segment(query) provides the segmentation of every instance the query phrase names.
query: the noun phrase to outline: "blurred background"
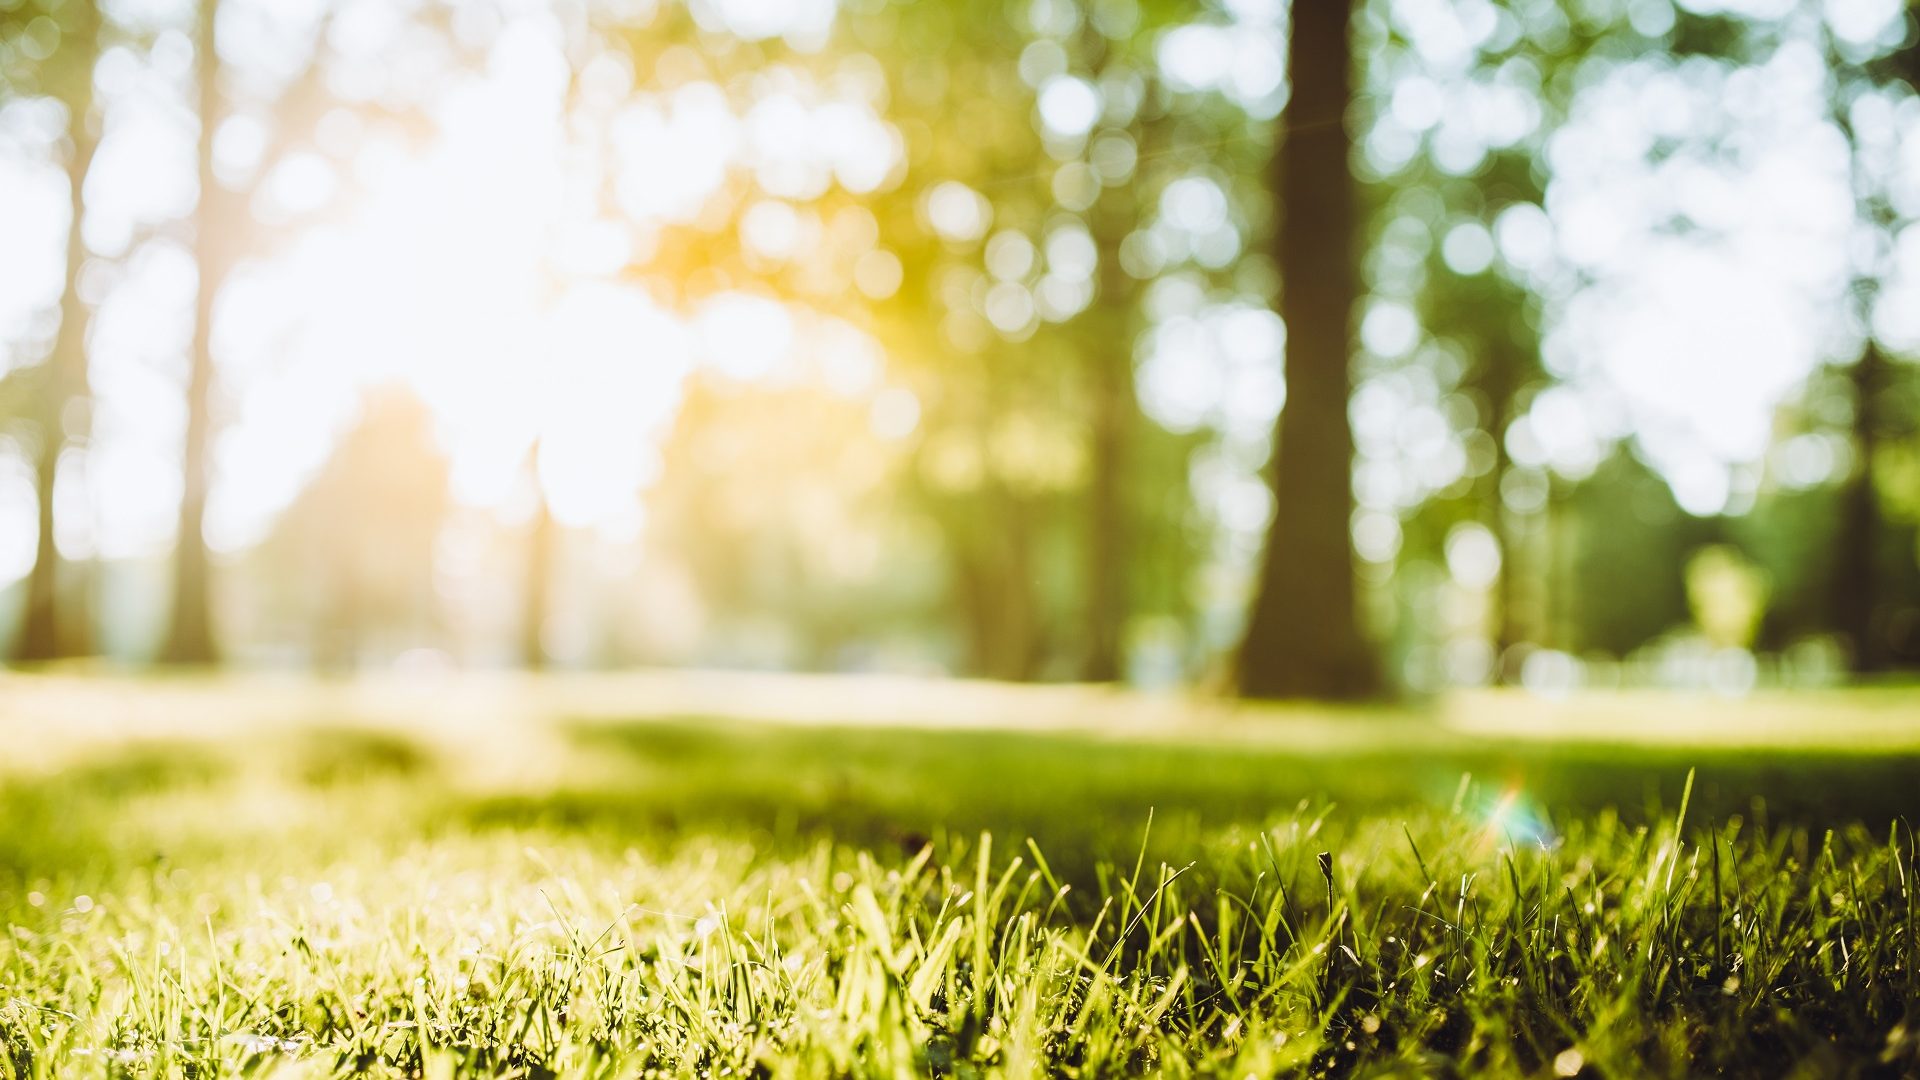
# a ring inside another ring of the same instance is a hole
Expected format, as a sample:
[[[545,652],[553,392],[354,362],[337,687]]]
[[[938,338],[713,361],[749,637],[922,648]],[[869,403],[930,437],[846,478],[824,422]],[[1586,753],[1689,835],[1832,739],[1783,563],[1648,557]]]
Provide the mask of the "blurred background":
[[[20,663],[374,669],[699,667],[941,674],[1334,696],[1506,683],[1550,693],[1616,685],[1746,690],[1893,677],[1920,666],[1920,28],[1908,0],[1332,0],[1293,17],[1282,0],[0,0],[0,643]]]

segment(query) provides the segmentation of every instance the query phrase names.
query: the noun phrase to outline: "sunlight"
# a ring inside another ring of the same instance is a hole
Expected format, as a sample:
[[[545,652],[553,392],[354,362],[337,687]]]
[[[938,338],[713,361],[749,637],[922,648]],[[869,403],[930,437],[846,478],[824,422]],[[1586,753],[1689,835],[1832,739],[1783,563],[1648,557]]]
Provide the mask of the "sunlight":
[[[679,87],[661,101],[642,99],[622,109],[614,118],[611,142],[620,167],[617,191],[621,210],[634,220],[647,221],[687,217],[696,213],[724,180],[739,143],[739,125],[721,90],[711,83],[699,82]]]
[[[1887,0],[0,0],[0,988],[0,1072],[8,1076],[843,1076],[1920,1075],[1909,811],[1920,745],[1920,5]]]
[[[791,370],[796,332],[790,312],[780,303],[767,297],[738,293],[727,293],[716,296],[703,305],[694,323],[706,359],[718,370],[733,379],[750,380]]]
[[[796,331],[786,305],[771,297],[721,293],[685,318],[660,308],[643,288],[600,276],[624,268],[633,232],[700,209],[743,149],[739,124],[718,89],[702,82],[683,86],[660,104],[640,101],[617,112],[610,126],[624,227],[602,219],[589,195],[593,164],[564,145],[551,50],[539,34],[505,38],[486,76],[452,91],[441,111],[441,135],[426,152],[397,157],[386,143],[367,144],[356,167],[379,175],[378,190],[342,224],[322,227],[251,286],[263,302],[225,308],[222,338],[231,343],[240,416],[226,438],[217,531],[227,550],[251,542],[319,464],[365,388],[396,380],[413,387],[435,416],[457,498],[469,505],[503,507],[514,495],[538,440],[538,477],[558,519],[569,526],[628,525],[634,498],[658,470],[656,444],[676,411],[681,383],[699,358],[733,379],[752,380],[792,366]],[[802,223],[785,204],[769,203],[746,223],[750,240],[776,257],[803,242]],[[827,148],[849,156],[837,166],[867,184],[875,182],[870,145],[842,138]],[[272,302],[275,296],[305,297],[296,308]],[[784,161],[774,147],[761,166]]]
[[[640,489],[657,474],[656,442],[674,413],[691,360],[688,335],[682,325],[635,291],[591,282],[572,289],[552,310],[546,336],[549,361],[536,398],[540,445],[539,474],[556,518],[564,524],[585,525],[616,521],[626,515]],[[480,431],[494,431],[509,426],[503,414]],[[526,400],[497,402],[507,410],[525,409]]]

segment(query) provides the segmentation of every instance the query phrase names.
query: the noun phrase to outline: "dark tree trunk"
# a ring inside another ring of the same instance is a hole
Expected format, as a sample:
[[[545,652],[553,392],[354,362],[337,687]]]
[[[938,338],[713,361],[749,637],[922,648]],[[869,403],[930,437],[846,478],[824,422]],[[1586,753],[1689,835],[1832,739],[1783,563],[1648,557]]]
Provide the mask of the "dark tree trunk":
[[[1879,448],[1877,401],[1884,383],[1886,361],[1877,344],[1871,341],[1850,372],[1853,401],[1853,440],[1858,462],[1843,491],[1831,600],[1836,629],[1847,639],[1852,671],[1857,674],[1871,674],[1887,669],[1888,659],[1881,627],[1877,625],[1878,551],[1881,534],[1881,513],[1874,475]]]
[[[58,597],[58,555],[55,543],[53,495],[59,457],[65,442],[60,428],[62,411],[50,401],[39,433],[41,441],[35,463],[35,478],[39,507],[35,557],[26,581],[26,595],[20,627],[13,646],[13,658],[17,661],[31,663],[58,659],[61,654],[61,622]],[[66,333],[63,321],[61,337]],[[50,390],[49,398],[57,397]]]
[[[1129,282],[1119,263],[1119,238],[1125,226],[1110,213],[1094,222],[1098,238],[1099,307],[1094,314],[1099,333],[1088,344],[1089,392],[1091,401],[1089,486],[1087,491],[1086,616],[1087,651],[1081,676],[1089,682],[1112,682],[1122,677],[1122,634],[1129,609],[1126,492],[1125,476],[1135,408],[1133,360],[1134,327]]]
[[[88,396],[87,341],[90,313],[79,292],[79,279],[87,257],[82,233],[85,201],[84,185],[98,144],[93,112],[93,71],[98,51],[98,14],[91,4],[77,5],[79,21],[62,45],[70,65],[59,74],[70,148],[66,169],[69,186],[70,212],[60,324],[48,365],[42,398],[35,475],[39,506],[35,558],[29,573],[21,625],[14,646],[14,659],[30,663],[90,652],[91,644],[85,610],[61,613],[59,555],[56,544],[54,495],[60,459],[68,444],[67,426],[77,405],[84,406]]]
[[[176,540],[173,601],[168,635],[160,658],[165,664],[210,665],[219,661],[211,610],[211,566],[204,534],[204,520],[210,482],[209,451],[214,374],[211,346],[214,305],[229,265],[228,210],[213,169],[213,142],[224,113],[219,88],[220,65],[216,46],[217,0],[201,0],[196,27],[195,52],[200,130],[197,147],[199,195],[195,225],[195,256],[199,278],[196,301],[196,317],[186,395],[188,416],[182,461],[183,486]]]
[[[1348,163],[1352,143],[1344,122],[1351,100],[1351,31],[1353,0],[1314,0],[1293,4],[1290,43],[1291,102],[1281,117],[1281,144],[1274,161],[1278,198],[1277,262],[1283,282],[1281,312],[1288,330],[1285,349],[1286,403],[1277,431],[1270,475],[1275,509],[1238,670],[1239,690],[1248,697],[1350,699],[1374,696],[1382,690],[1378,666],[1359,625],[1350,535],[1352,435],[1348,416],[1353,309],[1358,295],[1356,194]]]
[[[1852,432],[1856,465],[1842,492],[1830,605],[1835,629],[1847,641],[1851,671],[1858,676],[1880,673],[1894,666],[1889,629],[1881,620],[1879,591],[1885,586],[1879,564],[1880,544],[1887,530],[1874,478],[1883,440],[1889,361],[1872,335],[1872,318],[1882,283],[1864,275],[1852,283],[1856,312],[1867,331],[1864,350],[1848,374],[1853,407]],[[1833,89],[1831,118],[1852,147],[1849,163],[1858,221],[1890,235],[1899,220],[1884,191],[1874,191],[1847,106],[1847,74],[1840,74]],[[1829,66],[1836,72],[1865,77],[1880,86],[1902,80],[1920,87],[1920,50],[1910,36],[1904,44],[1863,71],[1844,57],[1830,39],[1826,49]]]

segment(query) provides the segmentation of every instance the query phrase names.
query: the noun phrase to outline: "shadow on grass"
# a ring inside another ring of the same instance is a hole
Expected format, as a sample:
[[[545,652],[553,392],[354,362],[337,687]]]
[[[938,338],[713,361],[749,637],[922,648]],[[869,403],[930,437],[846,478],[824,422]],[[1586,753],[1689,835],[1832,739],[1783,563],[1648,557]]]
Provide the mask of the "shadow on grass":
[[[832,840],[884,852],[965,842],[987,829],[1005,852],[1031,836],[1065,877],[1083,879],[1101,862],[1131,863],[1151,818],[1153,856],[1184,863],[1201,844],[1323,810],[1336,820],[1459,815],[1482,820],[1504,798],[1550,826],[1604,810],[1636,823],[1673,814],[1690,768],[1698,770],[1689,817],[1697,825],[1739,815],[1755,825],[1821,827],[1859,823],[1876,832],[1920,808],[1920,754],[1793,753],[1458,739],[1404,746],[1390,730],[1337,748],[1098,738],[1079,733],[806,727],[691,718],[678,722],[581,723],[563,731],[578,767],[552,790],[478,795],[456,784],[448,763],[402,735],[347,728],[278,733],[233,746],[184,741],[123,746],[57,773],[0,780],[0,881],[20,882],[80,868],[141,865],[169,852],[220,848],[294,827],[235,820],[230,786],[275,777],[307,802],[301,843],[323,845],[376,835],[415,839],[478,829],[538,829],[622,847],[672,844],[723,835],[778,849]]]
[[[208,788],[230,775],[232,762],[212,745],[186,740],[128,745],[54,773],[6,778],[0,788],[0,882],[19,881],[111,859],[120,847],[127,812],[145,798],[170,791]]]
[[[851,843],[912,849],[941,834],[964,837],[982,830],[1035,838],[1047,852],[1078,862],[1127,856],[1153,813],[1155,834],[1174,846],[1207,829],[1263,825],[1307,807],[1329,806],[1334,816],[1451,813],[1480,815],[1508,796],[1548,822],[1610,809],[1630,823],[1668,816],[1678,807],[1689,769],[1697,770],[1689,815],[1695,823],[1739,816],[1757,825],[1822,827],[1861,821],[1877,831],[1920,806],[1920,755],[1763,752],[1567,743],[1462,741],[1438,750],[1408,750],[1389,744],[1336,750],[1090,738],[1079,734],[849,728],[827,729],[692,719],[677,723],[579,724],[568,730],[578,749],[605,764],[603,779],[538,794],[483,798],[466,805],[465,822],[482,826],[531,825],[643,836],[718,828],[750,829],[772,840],[825,835]]]
[[[446,801],[439,759],[432,750],[400,734],[354,727],[273,732],[230,742],[188,739],[155,740],[106,746],[53,772],[0,776],[0,887],[93,870],[162,865],[172,858],[229,849],[242,837],[253,840],[302,825],[301,843],[312,846],[335,834],[343,840],[381,826],[407,831]],[[314,827],[302,820],[275,817],[284,808],[242,804],[238,795],[249,785],[294,795],[306,806],[337,809]],[[376,789],[384,794],[381,809],[400,808],[400,816],[373,822],[365,796]]]
[[[431,749],[399,733],[355,727],[333,727],[302,732],[288,754],[293,772],[308,786],[323,788],[379,780],[413,781],[426,778],[439,763]]]

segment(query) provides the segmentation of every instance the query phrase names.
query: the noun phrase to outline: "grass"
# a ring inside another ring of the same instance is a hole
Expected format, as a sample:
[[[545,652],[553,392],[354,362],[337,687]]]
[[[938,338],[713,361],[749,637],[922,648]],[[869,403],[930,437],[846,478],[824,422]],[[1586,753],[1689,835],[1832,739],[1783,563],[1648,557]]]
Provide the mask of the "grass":
[[[18,749],[0,776],[0,1075],[39,1076],[802,1076],[1118,1074],[1413,1076],[1913,1075],[1920,1070],[1920,986],[1910,810],[1920,757],[1911,741],[1772,744],[1671,736],[1691,706],[1634,700],[1618,708],[1671,710],[1665,740],[1548,739],[1474,733],[1421,715],[1240,716],[1189,729],[1119,721],[1028,732],[985,726],[799,725],[733,717],[621,720],[613,708],[567,709],[558,719],[407,720],[409,706],[242,724],[100,719],[83,739],[45,710],[99,710],[102,701],[79,693],[13,709],[0,734]],[[1899,715],[1884,696],[1822,703],[1837,731]],[[275,690],[246,707],[293,709]]]

